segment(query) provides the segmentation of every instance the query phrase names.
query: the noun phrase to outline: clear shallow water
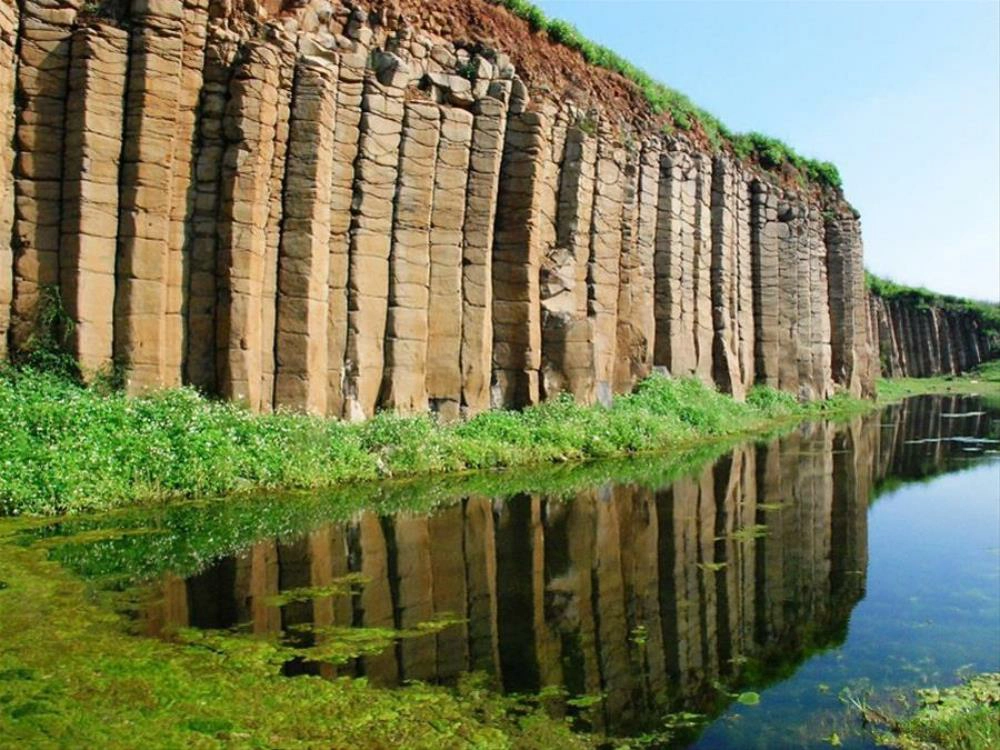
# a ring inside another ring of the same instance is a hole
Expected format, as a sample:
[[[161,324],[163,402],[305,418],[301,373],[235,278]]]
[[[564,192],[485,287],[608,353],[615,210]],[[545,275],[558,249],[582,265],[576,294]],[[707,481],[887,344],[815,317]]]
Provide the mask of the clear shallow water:
[[[560,691],[549,705],[576,718],[578,726],[618,736],[656,733],[667,713],[690,711],[705,719],[673,740],[678,748],[827,747],[824,738],[836,731],[848,747],[871,747],[837,695],[845,689],[878,697],[930,683],[953,684],[958,669],[995,670],[1000,665],[1000,464],[996,459],[998,417],[973,398],[924,398],[843,425],[809,424],[776,441],[740,446],[714,460],[680,471],[652,464],[533,483],[539,490],[514,494],[439,488],[435,512],[361,512],[339,519],[323,512],[323,502],[169,509],[122,534],[129,518],[112,518],[113,534],[70,522],[51,527],[46,536],[78,536],[52,553],[77,570],[119,588],[142,581],[129,595],[138,633],[169,637],[184,627],[223,629],[240,637],[272,638],[298,650],[283,667],[286,674],[357,675],[389,687],[412,679],[451,683],[468,670],[486,672],[497,688],[512,692]],[[758,705],[742,705],[735,696],[760,693]]]

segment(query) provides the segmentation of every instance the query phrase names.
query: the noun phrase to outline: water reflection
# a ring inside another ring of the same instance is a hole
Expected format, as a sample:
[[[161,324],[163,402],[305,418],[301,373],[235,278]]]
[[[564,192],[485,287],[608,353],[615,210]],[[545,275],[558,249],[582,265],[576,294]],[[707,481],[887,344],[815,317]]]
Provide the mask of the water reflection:
[[[988,435],[991,417],[965,398],[916,398],[882,413],[843,424],[814,423],[769,444],[743,446],[663,488],[608,483],[579,492],[570,500],[526,493],[510,498],[468,496],[432,515],[362,513],[346,524],[326,524],[299,538],[267,538],[187,579],[166,576],[142,618],[146,632],[163,635],[179,627],[242,628],[257,634],[282,634],[298,646],[312,645],[313,632],[301,625],[406,629],[449,614],[462,620],[425,637],[401,639],[381,652],[339,664],[293,661],[284,667],[287,674],[357,675],[388,687],[411,679],[448,683],[467,670],[486,671],[506,691],[535,692],[546,686],[563,686],[570,695],[603,695],[603,700],[585,715],[589,727],[621,734],[657,726],[665,710],[721,711],[738,685],[761,685],[785,675],[813,651],[842,642],[852,608],[864,596],[867,561],[867,508],[876,488],[896,477],[921,478],[981,455],[991,444],[950,439]],[[366,583],[326,596],[278,605],[272,600],[280,591],[327,586],[358,573]]]

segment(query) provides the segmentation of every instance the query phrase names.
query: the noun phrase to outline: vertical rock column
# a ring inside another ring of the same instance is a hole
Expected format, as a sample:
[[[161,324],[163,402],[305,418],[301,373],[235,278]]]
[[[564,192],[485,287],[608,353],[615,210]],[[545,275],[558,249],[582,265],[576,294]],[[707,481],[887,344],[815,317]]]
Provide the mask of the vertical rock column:
[[[267,410],[273,407],[274,382],[276,366],[275,351],[279,263],[284,205],[284,184],[286,177],[290,131],[290,113],[297,52],[295,43],[283,29],[268,27],[268,34],[277,57],[277,89],[273,149],[270,169],[260,312],[260,409]]]
[[[833,381],[841,388],[855,396],[868,392],[869,384],[865,382],[863,364],[859,359],[859,349],[865,345],[863,338],[866,328],[858,325],[863,316],[864,292],[858,293],[859,288],[863,290],[864,278],[859,222],[846,208],[841,208],[829,215],[825,223],[825,238],[831,332],[831,360]]]
[[[778,360],[778,388],[800,397],[800,388],[802,331],[808,324],[808,313],[805,307],[800,307],[799,287],[804,283],[808,283],[808,265],[803,271],[803,263],[807,258],[804,237],[804,220],[803,209],[794,195],[782,194],[778,205],[776,226],[778,242],[777,257],[779,308],[777,320]]]
[[[462,398],[461,355],[462,327],[462,230],[466,212],[466,198],[473,120],[471,113],[447,106],[441,110],[441,127],[435,176],[430,241],[430,263],[428,325],[428,352],[426,386],[431,408],[447,421],[459,418]]]
[[[328,300],[327,413],[332,416],[343,416],[344,365],[346,349],[348,316],[347,287],[349,264],[351,209],[354,193],[355,162],[358,154],[362,101],[367,48],[359,44],[357,50],[341,56],[337,92],[337,113],[334,133],[335,141],[333,152],[330,203],[331,213],[330,218]]]
[[[554,245],[542,260],[540,287],[542,340],[542,394],[548,398],[562,391],[569,391],[579,403],[591,403],[594,397],[593,348],[587,309],[587,280],[596,157],[596,140],[579,123],[567,131],[561,172],[556,220],[556,236]]]
[[[825,398],[833,394],[831,330],[828,275],[824,242],[824,223],[820,208],[810,205],[807,229],[809,284],[806,290],[811,300],[810,341],[812,364],[811,378],[816,398]],[[863,299],[857,303],[864,313]]]
[[[517,408],[537,403],[539,399],[539,372],[541,364],[541,337],[539,276],[541,256],[542,232],[539,210],[540,193],[545,170],[547,118],[539,112],[524,112],[509,116],[501,170],[492,264],[493,376],[495,392],[492,406],[502,408]]]
[[[779,261],[778,248],[777,197],[770,186],[755,179],[751,186],[751,252],[753,260],[753,296],[756,382],[775,389],[779,386],[779,362],[781,354],[779,346],[779,313],[781,305],[779,293]]]
[[[619,287],[615,392],[628,392],[652,371],[653,349],[655,335],[654,294],[654,257],[659,189],[659,166],[662,148],[658,140],[650,139],[639,146],[629,167],[635,174],[630,174],[624,207],[623,228],[623,249],[621,257],[621,275]]]
[[[131,17],[131,41],[121,173],[120,211],[115,312],[115,356],[128,370],[128,387],[132,391],[158,387],[165,382],[166,337],[165,321],[169,270],[170,213],[174,148],[181,86],[183,41],[182,3],[178,0],[152,4],[134,0]]]
[[[611,402],[615,367],[617,336],[618,294],[620,275],[620,256],[622,248],[622,217],[625,152],[609,129],[602,127],[598,139],[594,200],[591,228],[588,274],[588,315],[591,325],[594,361],[595,396],[597,401],[606,405]]]
[[[427,410],[428,313],[429,309],[431,216],[434,193],[435,169],[440,131],[440,111],[436,104],[421,102],[406,103],[399,162],[399,183],[397,188],[391,251],[389,259],[389,298],[385,346],[385,369],[380,402],[383,407],[402,413],[419,413]]]
[[[80,3],[74,0],[53,3],[25,0],[20,3],[20,26],[17,33],[16,89],[17,93],[15,149],[15,218],[13,244],[14,256],[10,340],[13,350],[23,346],[34,332],[42,288],[57,284],[59,279],[58,261],[60,238],[62,159],[66,99],[72,28]],[[5,74],[14,71],[5,67]]]
[[[7,359],[7,338],[13,292],[13,256],[11,239],[14,216],[14,164],[15,152],[12,145],[15,122],[15,95],[17,63],[17,44],[19,29],[19,8],[14,2],[2,2],[0,6],[0,360]]]
[[[711,205],[712,183],[712,158],[703,153],[695,155],[695,185],[694,244],[693,267],[689,272],[694,284],[694,338],[696,357],[695,375],[703,382],[710,385],[713,381],[713,361],[714,335],[712,289],[712,218]]]
[[[737,254],[737,288],[738,310],[736,314],[739,334],[738,339],[739,346],[738,355],[741,381],[745,390],[749,390],[755,383],[755,346],[756,338],[754,314],[754,263],[752,233],[752,217],[750,187],[745,175],[737,179],[735,187],[736,196],[735,213],[737,232],[736,250]]]
[[[219,298],[217,314],[217,332],[219,391],[227,398],[245,403],[255,410],[261,407],[261,314],[271,169],[277,112],[278,60],[274,50],[266,43],[256,40],[247,43],[231,80],[225,118],[225,129],[228,145],[224,156],[219,224]]]
[[[506,107],[503,101],[489,96],[475,101],[463,238],[461,373],[462,377],[462,406],[469,417],[490,407],[490,376],[492,364],[492,247],[500,168],[504,147]]]
[[[208,392],[216,392],[216,331],[218,220],[220,205],[220,181],[226,145],[224,124],[230,77],[238,49],[235,35],[214,27],[206,50],[198,123],[198,151],[195,163],[194,201],[191,213],[187,252],[188,261],[185,378],[189,384]]]
[[[745,385],[742,375],[739,351],[740,347],[739,245],[741,232],[746,230],[737,223],[740,217],[738,183],[743,180],[735,164],[727,158],[721,156],[716,158],[713,171],[712,190],[712,261],[711,268],[714,335],[714,381],[723,392],[730,393],[738,400],[745,398]]]
[[[360,125],[361,131],[355,178],[349,269],[348,300],[348,331],[345,367],[345,396],[344,417],[354,420],[373,416],[382,380],[384,361],[383,345],[388,305],[389,281],[389,262],[393,217],[393,205],[398,173],[398,156],[404,111],[403,90],[407,77],[403,61],[388,53],[380,53],[376,62],[378,72],[366,72]]]
[[[128,34],[124,30],[101,24],[78,29],[74,36],[66,106],[66,134],[64,160],[62,234],[60,256],[61,294],[67,313],[74,321],[71,346],[83,372],[91,374],[110,363],[113,355],[113,324],[118,210],[119,164],[122,148],[123,107],[128,55]]]
[[[276,375],[274,387],[274,405],[292,407],[323,415],[327,410],[327,343],[331,176],[336,106],[337,67],[320,58],[300,58],[296,71],[284,191],[283,219],[279,259],[276,340]]]
[[[190,262],[186,254],[190,249],[186,238],[191,227],[187,220],[193,210],[196,192],[195,163],[195,146],[198,135],[198,113],[203,83],[209,0],[183,0],[182,65],[171,169],[172,176],[166,286],[164,357],[164,386],[176,386],[183,382],[186,347],[188,303],[187,299]]]
[[[695,373],[698,361],[695,339],[695,280],[697,177],[697,167],[693,157],[675,140],[663,154],[661,165],[659,206],[655,258],[655,305],[656,329],[654,359],[656,365],[666,367],[673,376],[689,375]]]

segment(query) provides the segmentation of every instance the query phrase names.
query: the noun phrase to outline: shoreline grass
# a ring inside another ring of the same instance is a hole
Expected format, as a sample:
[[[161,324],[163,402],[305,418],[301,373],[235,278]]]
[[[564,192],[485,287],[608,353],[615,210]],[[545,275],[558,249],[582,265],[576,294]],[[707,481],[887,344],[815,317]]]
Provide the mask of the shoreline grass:
[[[825,401],[799,403],[789,394],[756,386],[742,404],[693,379],[647,378],[633,393],[616,397],[611,407],[581,406],[564,397],[519,412],[493,410],[461,423],[441,424],[431,415],[403,417],[383,412],[367,422],[354,424],[288,412],[255,415],[235,404],[209,400],[184,387],[135,397],[77,384],[61,375],[10,367],[0,368],[0,509],[0,515],[48,515],[112,509],[129,505],[261,491],[318,490],[389,478],[451,475],[676,451],[756,435],[800,420],[854,415],[915,394],[966,393],[1000,399],[1000,362],[992,362],[975,373],[958,377],[880,381],[878,400],[868,401],[839,395]]]
[[[683,449],[710,441],[752,435],[787,422],[868,410],[872,404],[842,396],[802,405],[787,393],[755,387],[743,404],[694,380],[650,376],[634,393],[617,397],[610,407],[581,406],[564,397],[519,412],[491,410],[465,422],[442,425],[430,415],[403,417],[383,412],[367,422],[354,424],[288,412],[254,414],[234,404],[207,400],[190,389],[172,389],[137,398],[80,386],[58,376],[8,368],[0,372],[0,466],[0,514],[57,514],[110,509],[126,505],[261,490],[323,489],[354,482],[580,461]]]

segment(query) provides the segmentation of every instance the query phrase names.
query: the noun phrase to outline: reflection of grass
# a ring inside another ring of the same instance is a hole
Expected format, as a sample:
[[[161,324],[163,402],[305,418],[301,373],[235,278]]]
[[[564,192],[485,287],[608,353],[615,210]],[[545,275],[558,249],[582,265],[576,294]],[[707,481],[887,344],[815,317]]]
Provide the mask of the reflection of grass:
[[[45,558],[44,550],[11,544],[9,537],[0,536],[0,577],[7,585],[0,593],[0,745],[7,747],[100,747],[112,750],[141,747],[269,747],[434,748],[457,747],[504,748],[590,747],[589,738],[571,734],[565,721],[549,718],[532,700],[501,697],[472,677],[453,690],[416,684],[392,691],[374,688],[364,680],[280,676],[280,667],[286,655],[268,641],[187,633],[192,644],[126,636],[126,622],[89,602],[84,584]],[[309,658],[330,656],[331,641],[321,639]],[[351,650],[370,644],[352,643]]]

